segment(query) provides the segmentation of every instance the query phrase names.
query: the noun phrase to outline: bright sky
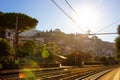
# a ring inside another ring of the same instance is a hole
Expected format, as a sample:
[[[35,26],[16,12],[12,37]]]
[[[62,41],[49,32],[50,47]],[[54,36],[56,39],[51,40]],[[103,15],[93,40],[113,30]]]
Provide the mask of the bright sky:
[[[0,0],[0,11],[5,12],[10,12],[23,13],[33,17],[36,18],[39,22],[36,29],[43,31],[44,29],[44,31],[57,28],[66,33],[85,33],[89,30],[94,33],[115,33],[117,28],[120,23],[119,19],[120,21],[120,0],[67,0],[71,5],[74,9],[78,15],[75,14],[70,7],[66,4],[65,0],[54,0],[68,15],[74,19],[79,26],[79,27],[74,24],[60,9],[56,7],[54,3],[53,4],[51,0]],[[108,41],[113,42],[117,36],[118,35],[100,35],[98,37],[105,41]],[[106,29],[102,30],[100,30],[104,28]],[[110,25],[112,26],[108,26],[108,25]],[[108,28],[105,28],[106,26]],[[112,23],[113,25],[111,25]],[[82,31],[81,29],[82,27]],[[117,21],[119,22],[116,22]],[[116,24],[113,24],[114,23]]]

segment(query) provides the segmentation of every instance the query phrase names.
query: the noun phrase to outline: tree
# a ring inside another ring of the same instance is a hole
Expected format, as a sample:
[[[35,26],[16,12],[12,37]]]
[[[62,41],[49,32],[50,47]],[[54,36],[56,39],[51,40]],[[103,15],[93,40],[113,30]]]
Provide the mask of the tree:
[[[41,54],[42,59],[42,63],[46,65],[46,68],[48,64],[52,62],[53,58],[53,54],[51,54],[51,52],[46,49],[44,49]]]
[[[17,13],[5,13],[1,15],[0,18],[0,29],[4,30],[9,29],[10,30],[14,30],[15,36],[15,44],[16,42],[15,47],[19,46],[18,45],[18,34],[26,30],[28,30],[32,28],[35,28],[38,22],[36,19],[29,16],[25,14]]]
[[[0,17],[3,13],[4,15],[4,13],[0,11]]]
[[[0,56],[5,56],[14,55],[14,51],[12,46],[7,40],[0,38]]]
[[[116,43],[115,44],[116,52],[119,53],[120,51],[120,37],[117,37],[115,41]]]
[[[5,31],[0,28],[0,38],[5,38]],[[0,15],[1,17],[4,13],[0,11]]]
[[[23,42],[25,43],[21,46],[17,48],[16,54],[18,61],[20,65],[18,66],[23,66],[24,63],[25,65],[25,61],[29,59],[34,60],[32,59],[37,58],[35,57],[37,53],[37,49],[36,42],[32,40],[27,40],[29,41]]]
[[[24,50],[24,46],[23,46],[21,47],[20,47],[17,49],[16,56],[20,58],[24,58],[25,57],[30,55],[28,53],[27,55],[25,48]]]
[[[117,29],[117,32],[120,36],[120,24]]]
[[[115,39],[115,47],[117,60],[120,64],[120,24],[117,29],[117,32],[119,36]]]
[[[117,37],[115,41],[115,43],[116,55],[118,62],[120,62],[120,37]]]
[[[1,38],[0,39],[0,65],[2,65],[4,69],[6,69],[13,68],[14,62],[14,50],[10,43],[6,40]],[[9,64],[9,68],[8,66]]]
[[[0,17],[0,27],[3,29],[16,29],[16,25],[15,27],[16,23],[16,19],[18,16],[18,24],[17,22],[18,29],[18,33],[20,33],[26,30],[28,30],[32,28],[35,28],[36,24],[37,26],[38,21],[36,19],[29,16],[25,14],[17,13],[5,13],[1,16]]]
[[[16,53],[17,57],[23,58],[27,56],[31,56],[36,55],[37,51],[37,47],[35,41],[31,40],[26,41],[23,45],[24,46],[19,47],[17,50],[17,55]]]

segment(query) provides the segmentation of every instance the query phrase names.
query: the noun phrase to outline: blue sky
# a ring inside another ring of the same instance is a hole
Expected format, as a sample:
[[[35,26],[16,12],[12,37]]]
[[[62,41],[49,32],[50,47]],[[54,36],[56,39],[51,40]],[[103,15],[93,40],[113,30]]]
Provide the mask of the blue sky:
[[[51,0],[0,0],[0,11],[5,12],[10,12],[23,13],[35,18],[39,21],[39,24],[38,24],[36,29],[43,31],[44,29],[44,31],[57,28],[66,33],[83,33],[87,32],[89,29],[94,33],[98,32],[101,33],[112,33],[116,32],[117,27],[120,23],[120,21],[114,24],[115,25],[107,26],[109,25],[119,20],[120,20],[120,0],[67,0],[75,10],[79,16],[76,16],[75,14],[69,7],[65,2],[65,0],[54,0],[66,13],[76,21],[76,23],[80,25],[80,28],[77,27],[70,19],[52,3]],[[113,42],[117,36],[118,35],[100,35],[98,37],[105,41],[109,41]],[[81,31],[80,29],[81,28],[85,31],[83,32]],[[104,27],[108,26],[108,28],[106,28]],[[100,30],[104,28],[105,28],[104,30]]]

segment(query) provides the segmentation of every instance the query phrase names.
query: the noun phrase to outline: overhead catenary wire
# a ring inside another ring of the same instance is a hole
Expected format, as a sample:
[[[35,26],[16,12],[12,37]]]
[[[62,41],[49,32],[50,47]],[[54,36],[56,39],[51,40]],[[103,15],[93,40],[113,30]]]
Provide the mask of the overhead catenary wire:
[[[65,0],[66,3],[76,15],[79,19],[80,18],[78,14],[74,8],[73,7],[68,0]],[[93,30],[92,32],[88,26],[86,26],[88,29],[89,30],[93,33]]]
[[[93,33],[91,34],[84,34],[87,35],[113,35],[118,33]]]
[[[113,25],[120,21],[120,20],[118,20],[113,23],[103,28],[98,31],[97,32],[97,33],[93,33],[94,32],[90,30],[90,29],[91,28],[87,27],[89,30],[90,31],[92,32],[92,34],[103,35],[105,34],[103,33],[101,33],[99,34],[98,32],[100,32],[105,29],[111,26],[112,25]],[[71,5],[68,1],[69,0],[65,0],[65,1],[67,4],[78,17],[79,17],[79,16],[76,11]],[[106,34],[117,34],[115,33],[104,33]]]
[[[67,4],[78,17],[79,17],[78,13],[76,11],[67,0],[64,1],[67,3]]]
[[[66,13],[54,0],[50,0],[64,13],[76,26],[80,28],[82,32],[86,33],[80,26],[80,25],[75,22],[75,20]],[[88,35],[105,35],[114,34],[118,34],[116,33],[97,33],[100,32],[103,30],[104,30],[112,25],[113,25],[120,21],[120,20],[118,20],[113,23],[101,29],[95,33],[92,32],[92,34],[85,34]],[[67,1],[67,5],[68,3],[71,7],[71,9],[72,9],[75,11],[75,15],[77,13],[74,9],[75,8],[72,8],[72,7],[68,1],[66,0],[64,1]]]
[[[76,23],[74,19],[67,14],[54,0],[50,0],[63,12],[75,25],[81,30],[81,31],[85,33],[85,31],[81,28],[79,24]]]
[[[101,31],[106,29],[107,28],[108,28],[117,23],[120,22],[120,19],[110,24],[96,32],[96,33],[101,32]]]

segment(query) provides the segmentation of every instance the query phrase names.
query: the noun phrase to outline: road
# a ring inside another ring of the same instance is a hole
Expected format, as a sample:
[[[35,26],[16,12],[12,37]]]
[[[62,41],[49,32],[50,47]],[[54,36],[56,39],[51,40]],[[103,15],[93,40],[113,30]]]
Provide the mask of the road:
[[[97,80],[120,80],[120,68],[116,68],[116,69],[108,73],[99,79]]]

